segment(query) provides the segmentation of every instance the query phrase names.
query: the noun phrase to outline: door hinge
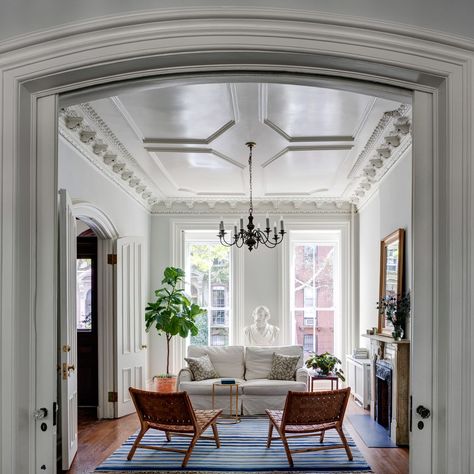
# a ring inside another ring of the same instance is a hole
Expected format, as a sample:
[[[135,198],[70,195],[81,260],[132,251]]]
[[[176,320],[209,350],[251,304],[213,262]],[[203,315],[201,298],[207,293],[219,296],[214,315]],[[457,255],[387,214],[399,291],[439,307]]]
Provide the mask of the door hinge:
[[[111,265],[116,265],[117,263],[117,255],[115,254],[108,254],[107,257],[107,263]]]
[[[409,405],[409,432],[412,432],[412,428],[413,414],[412,409],[413,411],[413,403],[412,396],[410,396]]]
[[[108,401],[111,402],[117,402],[118,400],[118,396],[117,392],[108,392]]]

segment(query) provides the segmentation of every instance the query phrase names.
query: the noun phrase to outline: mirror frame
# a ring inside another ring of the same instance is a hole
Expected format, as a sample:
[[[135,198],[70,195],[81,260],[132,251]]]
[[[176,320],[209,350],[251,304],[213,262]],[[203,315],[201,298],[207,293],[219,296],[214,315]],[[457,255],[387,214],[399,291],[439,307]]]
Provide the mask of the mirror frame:
[[[386,296],[386,275],[387,253],[387,247],[395,242],[399,241],[399,253],[397,273],[397,295],[403,295],[404,287],[404,255],[405,251],[404,247],[405,241],[405,230],[401,228],[393,232],[382,240],[380,246],[380,273],[379,296],[379,301]],[[385,314],[378,314],[378,333],[391,336],[393,328],[387,325],[391,324],[386,319]]]

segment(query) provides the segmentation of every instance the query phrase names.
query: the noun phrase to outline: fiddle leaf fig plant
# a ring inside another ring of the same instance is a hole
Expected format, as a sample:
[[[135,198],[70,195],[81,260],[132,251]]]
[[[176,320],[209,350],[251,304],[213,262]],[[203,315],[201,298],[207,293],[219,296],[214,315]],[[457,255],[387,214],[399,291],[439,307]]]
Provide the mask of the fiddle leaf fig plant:
[[[315,354],[311,355],[305,362],[306,367],[316,370],[323,375],[333,374],[338,377],[341,381],[345,381],[345,377],[342,370],[336,366],[341,364],[341,361],[336,357],[328,352],[319,355]]]
[[[191,302],[185,293],[184,289],[178,287],[184,283],[185,272],[182,269],[174,267],[167,267],[164,271],[162,283],[163,286],[155,291],[156,301],[148,303],[145,314],[146,331],[153,327],[158,331],[158,334],[165,334],[167,345],[166,376],[170,376],[169,371],[170,343],[172,337],[179,335],[185,339],[190,334],[194,336],[198,335],[198,329],[195,323],[195,317],[207,311],[198,305]]]

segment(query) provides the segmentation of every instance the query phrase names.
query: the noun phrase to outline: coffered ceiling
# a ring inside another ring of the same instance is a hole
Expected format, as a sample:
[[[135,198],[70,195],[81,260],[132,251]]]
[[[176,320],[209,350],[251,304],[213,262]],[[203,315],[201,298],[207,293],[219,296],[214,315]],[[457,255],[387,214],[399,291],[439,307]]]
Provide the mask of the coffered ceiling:
[[[410,142],[410,105],[343,90],[275,83],[219,83],[215,84],[196,84],[143,90],[69,107],[61,111],[60,133],[98,166],[100,170],[117,180],[124,189],[154,212],[170,212],[181,207],[185,209],[246,206],[248,197],[248,150],[245,146],[246,141],[255,141],[253,168],[254,195],[256,203],[313,207],[320,209],[325,202],[339,208],[362,200]]]

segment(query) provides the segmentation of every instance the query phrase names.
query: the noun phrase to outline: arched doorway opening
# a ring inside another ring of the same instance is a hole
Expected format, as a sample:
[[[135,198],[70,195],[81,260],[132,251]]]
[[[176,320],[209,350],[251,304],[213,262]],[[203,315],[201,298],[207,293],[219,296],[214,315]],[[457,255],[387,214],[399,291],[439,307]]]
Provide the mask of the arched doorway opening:
[[[415,189],[414,214],[417,218],[414,248],[416,273],[414,279],[417,295],[415,303],[420,347],[434,347],[436,353],[450,353],[440,362],[435,354],[427,354],[430,368],[434,364],[435,374],[423,369],[419,380],[429,377],[427,391],[414,397],[414,405],[433,399],[433,414],[448,410],[450,420],[434,418],[437,429],[433,458],[441,471],[448,457],[457,465],[454,446],[462,444],[456,435],[447,442],[448,425],[464,418],[466,406],[461,403],[460,393],[468,393],[469,377],[442,393],[437,388],[437,380],[447,371],[446,360],[462,361],[462,347],[468,347],[469,331],[464,331],[465,292],[459,290],[466,287],[469,271],[463,263],[462,251],[467,241],[467,231],[462,224],[470,188],[457,186],[455,181],[467,173],[466,150],[470,149],[470,135],[463,125],[463,104],[468,103],[470,89],[466,82],[470,54],[451,46],[421,43],[415,38],[388,36],[379,30],[364,30],[364,36],[335,23],[328,26],[313,19],[268,15],[266,26],[258,25],[258,45],[246,19],[236,15],[214,18],[212,34],[201,35],[203,16],[191,14],[186,20],[155,17],[156,23],[142,29],[137,25],[89,33],[87,38],[94,46],[96,55],[84,50],[84,37],[69,38],[69,45],[50,43],[42,58],[33,47],[24,58],[12,59],[5,70],[3,137],[7,156],[11,151],[11,160],[5,170],[4,195],[13,203],[4,217],[13,229],[21,229],[23,238],[14,244],[10,238],[3,242],[4,265],[19,277],[12,282],[3,281],[2,294],[9,295],[4,302],[5,313],[29,315],[29,319],[7,327],[2,334],[2,344],[12,360],[17,360],[19,377],[11,374],[4,380],[15,389],[4,397],[4,422],[6,430],[15,431],[14,414],[26,407],[49,405],[51,401],[50,387],[54,386],[55,374],[53,370],[43,373],[41,367],[50,367],[55,355],[50,342],[55,330],[55,241],[50,238],[56,222],[54,157],[56,102],[55,94],[88,86],[149,75],[174,74],[230,69],[252,71],[256,69],[344,77],[406,87],[415,91],[415,123],[417,136],[415,147]],[[28,472],[41,465],[50,466],[51,444],[50,432],[43,432],[30,419],[24,445],[30,445],[30,457],[21,457],[12,443],[5,445],[5,465],[13,471]],[[43,321],[29,358],[17,352],[26,334],[34,336],[30,321]],[[431,452],[432,428],[430,424],[420,436],[418,453]],[[448,328],[448,338],[423,328],[431,323]],[[43,380],[27,399],[15,399],[14,393],[32,393],[28,388],[37,379]],[[12,184],[18,180],[25,185],[23,194]],[[32,130],[26,139],[20,141],[20,131]],[[439,319],[440,314],[450,315],[449,322]],[[460,210],[448,218],[447,209]],[[449,268],[449,272],[438,272],[439,268]],[[27,295],[39,295],[35,302]],[[32,178],[37,186],[28,188]],[[435,281],[425,275],[436,275]],[[38,361],[29,367],[29,360]]]

